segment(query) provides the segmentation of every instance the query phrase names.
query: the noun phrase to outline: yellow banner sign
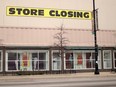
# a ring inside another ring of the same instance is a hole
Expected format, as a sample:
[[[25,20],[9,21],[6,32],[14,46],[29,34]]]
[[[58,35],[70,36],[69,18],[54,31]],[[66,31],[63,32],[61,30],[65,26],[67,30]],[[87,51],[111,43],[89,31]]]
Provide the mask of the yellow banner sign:
[[[35,8],[21,7],[7,6],[6,11],[7,9],[7,11],[6,15],[9,16],[20,16],[35,17],[41,17],[56,18],[65,18],[78,19],[91,20],[92,18],[92,16],[91,11],[76,10],[67,10],[59,9],[45,8]]]

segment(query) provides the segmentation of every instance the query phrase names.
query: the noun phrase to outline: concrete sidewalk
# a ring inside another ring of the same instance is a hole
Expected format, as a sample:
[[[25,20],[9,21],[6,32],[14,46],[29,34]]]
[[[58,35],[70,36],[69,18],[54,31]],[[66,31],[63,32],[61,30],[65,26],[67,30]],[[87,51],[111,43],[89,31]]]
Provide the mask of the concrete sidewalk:
[[[0,80],[13,80],[18,79],[16,80],[21,79],[35,79],[33,78],[38,79],[44,79],[49,78],[47,79],[58,78],[74,78],[72,77],[76,78],[80,78],[84,77],[82,78],[87,77],[109,77],[107,76],[112,77],[110,76],[116,77],[116,73],[112,72],[100,72],[100,74],[99,75],[95,75],[94,72],[88,72],[86,73],[79,73],[65,74],[51,74],[37,75],[26,75],[12,76],[0,76]]]

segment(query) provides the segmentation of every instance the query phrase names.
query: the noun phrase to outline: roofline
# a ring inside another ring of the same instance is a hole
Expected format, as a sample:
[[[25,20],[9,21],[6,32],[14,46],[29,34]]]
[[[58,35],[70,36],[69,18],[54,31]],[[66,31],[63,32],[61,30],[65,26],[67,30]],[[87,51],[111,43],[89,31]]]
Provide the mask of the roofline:
[[[61,27],[57,28],[47,28],[35,27],[24,27],[12,26],[0,26],[0,28],[5,28],[10,29],[8,28],[13,29],[40,29],[53,30],[61,30],[59,28]],[[83,31],[93,31],[90,29],[80,29],[76,28],[78,29],[74,28],[70,29],[71,28],[65,28],[65,30],[70,30]],[[98,31],[102,31],[111,32],[116,32],[116,30],[109,30],[105,29],[107,30],[103,29],[99,29]]]

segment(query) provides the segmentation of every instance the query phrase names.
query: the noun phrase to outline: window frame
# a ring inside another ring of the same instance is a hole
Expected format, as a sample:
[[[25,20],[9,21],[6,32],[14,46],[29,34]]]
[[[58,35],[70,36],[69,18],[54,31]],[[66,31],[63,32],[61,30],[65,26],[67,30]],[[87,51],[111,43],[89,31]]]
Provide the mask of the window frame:
[[[66,52],[64,58],[64,69],[67,70],[75,70],[75,64],[74,66],[75,62],[74,53],[73,51],[68,51],[70,52]],[[73,54],[73,61],[72,59],[70,60],[71,59],[67,60],[66,59],[66,53],[69,53]],[[72,66],[73,64],[73,68],[67,68],[66,63],[68,61],[73,63]]]
[[[39,53],[45,53],[46,54],[46,69],[39,69],[34,71],[48,71],[49,70],[49,50],[7,50],[5,55],[7,56],[5,57],[5,64],[6,64],[6,67],[5,68],[6,68],[5,70],[6,70],[7,72],[16,72],[16,71],[21,71],[19,69],[18,70],[8,70],[8,53],[13,52],[15,53],[18,54],[18,53],[23,53],[23,52],[31,53],[31,58],[32,58],[32,53],[37,53],[37,55],[39,55]],[[31,61],[31,62],[34,61],[32,59],[28,61]],[[29,71],[33,71],[33,68],[32,68],[32,70],[29,70]],[[41,61],[41,60],[38,60],[38,61]],[[18,57],[16,59],[18,59]],[[33,67],[33,66],[32,66]]]
[[[111,55],[111,50],[103,50],[103,69],[111,69],[112,67],[112,55],[111,57],[112,53]],[[109,52],[110,54],[110,59],[108,59],[104,59],[104,54],[105,52]],[[107,60],[105,61],[109,60],[110,64],[111,63],[110,67],[106,67],[104,61],[105,60]]]
[[[88,70],[93,69],[91,70],[95,69],[95,67],[91,68],[86,68],[86,55],[84,54],[88,53],[92,53],[90,54],[94,53],[94,50],[77,50],[79,51],[75,50],[73,50],[68,52],[71,53],[72,51],[73,55],[74,59],[73,58],[74,62],[74,68],[72,69],[66,69],[66,65],[65,62],[66,60],[64,58],[64,69],[67,70]],[[84,61],[85,65],[82,66],[82,68],[77,68],[76,64],[77,66],[77,64],[75,60],[78,60],[76,58],[77,54],[76,56],[77,53],[82,53],[82,57],[83,57],[82,61]],[[101,64],[102,65],[101,62],[101,50],[99,50],[98,53],[98,63],[100,64],[99,67],[98,65],[99,69],[101,69]],[[66,54],[65,55],[66,57]]]
[[[58,61],[56,62],[60,62],[60,69],[54,69],[54,65],[53,60],[54,62],[53,57],[53,53],[59,53],[59,50],[53,50],[52,53],[51,57],[52,56],[51,64],[52,66],[52,70],[54,71],[61,70],[61,67],[63,67],[62,64],[61,56],[60,58],[59,56],[60,60],[61,61],[56,60]]]

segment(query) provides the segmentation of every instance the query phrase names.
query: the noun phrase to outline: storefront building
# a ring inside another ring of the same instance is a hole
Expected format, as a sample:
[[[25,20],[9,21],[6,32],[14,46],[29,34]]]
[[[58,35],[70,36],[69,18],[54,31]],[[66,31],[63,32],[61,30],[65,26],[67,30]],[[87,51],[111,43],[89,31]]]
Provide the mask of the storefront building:
[[[94,40],[93,23],[92,10],[93,12],[93,0],[47,0],[18,0],[12,1],[8,0],[1,0],[0,11],[0,73],[6,74],[7,73],[23,73],[24,72],[33,74],[46,73],[68,73],[89,71],[94,72],[95,68],[95,53]],[[115,13],[111,13],[115,11],[112,3],[107,2],[102,0],[96,0],[96,8],[99,8],[98,12],[96,12],[96,21],[99,20],[99,30],[97,30],[97,34],[98,56],[98,66],[100,71],[110,71],[116,69],[116,39],[115,20]],[[112,9],[110,11],[105,9]],[[105,22],[107,18],[108,22]],[[106,4],[100,4],[105,3]],[[105,5],[108,4],[108,6]]]
[[[69,41],[64,48],[64,59],[61,59],[60,52],[59,53],[60,50],[53,44],[57,41],[53,38],[56,33],[60,31],[59,29],[44,29],[40,28],[18,27],[0,27],[0,41],[1,39],[0,46],[0,69],[1,73],[15,73],[23,71],[30,72],[30,73],[34,72],[51,73],[56,73],[65,72],[63,73],[73,72],[94,71],[95,67],[95,61],[94,42],[93,35],[91,31],[82,29],[80,30],[70,29],[66,29],[63,31],[67,32],[65,36],[67,37]],[[98,37],[97,36],[98,48],[98,66],[100,71],[104,71],[108,70],[111,71],[112,69],[116,69],[116,60],[115,35],[116,31],[102,30],[101,31],[97,31]],[[44,34],[45,32],[46,30],[46,35]]]

